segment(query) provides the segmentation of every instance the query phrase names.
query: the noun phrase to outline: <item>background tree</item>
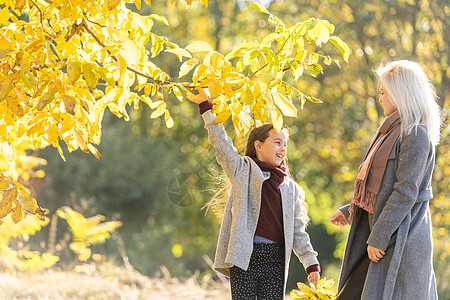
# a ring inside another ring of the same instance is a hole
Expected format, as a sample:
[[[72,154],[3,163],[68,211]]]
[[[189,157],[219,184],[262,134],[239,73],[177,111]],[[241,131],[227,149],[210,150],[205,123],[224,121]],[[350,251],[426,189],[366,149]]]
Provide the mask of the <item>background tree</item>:
[[[325,102],[319,105],[306,104],[297,119],[286,118],[285,123],[290,128],[289,163],[295,180],[306,189],[312,222],[308,229],[324,269],[324,275],[337,279],[347,232],[328,225],[328,218],[337,207],[350,201],[357,169],[382,117],[382,112],[377,103],[378,84],[373,72],[381,62],[406,58],[420,62],[435,86],[446,124],[438,147],[433,186],[434,199],[431,203],[435,240],[435,267],[440,297],[445,299],[450,290],[447,266],[449,261],[448,234],[449,227],[448,192],[450,185],[450,169],[448,165],[450,147],[448,117],[449,112],[448,55],[449,49],[448,26],[450,9],[446,1],[352,1],[271,1],[270,10],[288,25],[314,17],[329,20],[353,51],[348,64],[343,64],[341,69],[334,65],[327,68],[326,77],[320,74],[315,78],[303,76],[294,84],[297,89]],[[124,224],[119,230],[124,240],[131,263],[144,273],[153,276],[163,264],[176,276],[186,276],[198,269],[206,273],[211,272],[204,254],[213,259],[219,224],[211,213],[206,215],[200,208],[209,200],[220,169],[208,144],[201,120],[191,103],[179,102],[172,93],[167,101],[175,125],[167,130],[164,118],[149,119],[153,110],[147,105],[138,104],[138,110],[129,110],[130,122],[122,122],[106,110],[103,118],[102,143],[97,147],[103,156],[101,161],[79,151],[67,156],[67,150],[63,148],[68,163],[63,162],[54,148],[47,148],[38,155],[49,163],[41,168],[47,175],[43,178],[32,179],[36,194],[51,214],[62,205],[78,205],[79,212],[98,211],[113,219],[120,217]],[[251,41],[255,38],[259,41],[268,34],[267,21],[263,14],[242,12],[239,1],[216,0],[210,2],[207,8],[195,1],[188,10],[182,0],[170,6],[155,0],[150,8],[143,4],[139,13],[146,15],[156,13],[165,16],[170,26],[156,21],[151,31],[186,46],[193,40],[206,40],[218,53],[227,53],[244,40]],[[180,61],[174,56],[161,54],[151,59],[155,65],[162,66],[171,78],[179,76]],[[288,289],[294,289],[296,282],[305,279],[300,265],[293,258]],[[112,243],[106,243],[106,251],[117,256],[117,247]],[[230,135],[234,131],[232,122],[223,123]],[[243,150],[243,139],[235,137],[235,144]],[[136,10],[134,5],[127,5],[131,9]]]

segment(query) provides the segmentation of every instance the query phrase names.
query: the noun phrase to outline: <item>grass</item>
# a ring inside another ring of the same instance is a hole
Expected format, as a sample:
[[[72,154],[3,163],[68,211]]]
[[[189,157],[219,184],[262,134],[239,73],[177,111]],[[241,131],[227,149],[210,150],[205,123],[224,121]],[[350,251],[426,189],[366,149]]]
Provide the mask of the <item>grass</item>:
[[[93,299],[97,300],[108,299],[148,299],[157,300],[186,299],[230,299],[228,284],[213,281],[211,277],[207,276],[201,277],[197,274],[187,279],[181,279],[172,277],[167,269],[163,267],[160,273],[154,278],[147,277],[134,270],[130,270],[108,263],[99,265],[89,264],[78,267],[76,271],[65,271],[51,270],[40,272],[0,273],[0,299],[4,300],[17,299],[56,299],[72,300],[79,299],[88,300]]]

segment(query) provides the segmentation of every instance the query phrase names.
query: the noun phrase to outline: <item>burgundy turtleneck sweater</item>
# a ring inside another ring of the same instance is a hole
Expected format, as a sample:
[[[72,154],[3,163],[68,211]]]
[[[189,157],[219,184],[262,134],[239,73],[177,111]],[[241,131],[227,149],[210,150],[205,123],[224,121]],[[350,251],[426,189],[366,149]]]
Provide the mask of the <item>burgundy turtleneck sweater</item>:
[[[284,181],[285,176],[287,176],[286,168],[283,166],[276,167],[268,163],[265,163],[255,158],[253,159],[262,171],[270,172],[270,178],[264,181],[262,188],[261,199],[261,205],[259,218],[255,235],[269,239],[278,243],[284,246],[284,239],[283,216],[282,208],[281,193],[278,186]]]

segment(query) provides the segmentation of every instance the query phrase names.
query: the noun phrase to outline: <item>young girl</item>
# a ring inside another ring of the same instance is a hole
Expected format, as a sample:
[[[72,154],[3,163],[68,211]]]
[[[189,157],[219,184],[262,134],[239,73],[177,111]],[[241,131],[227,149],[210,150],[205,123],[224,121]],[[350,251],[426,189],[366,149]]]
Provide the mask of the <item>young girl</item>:
[[[303,190],[289,177],[285,162],[288,135],[285,130],[275,131],[270,123],[250,131],[244,156],[240,156],[227,135],[222,125],[214,123],[216,115],[211,112],[212,104],[203,90],[199,89],[200,95],[187,95],[188,99],[198,104],[208,132],[209,141],[216,150],[216,157],[231,182],[231,193],[226,205],[219,236],[214,265],[214,269],[230,278],[232,299],[284,299],[290,256],[293,249],[306,271],[310,283],[318,283],[320,269],[316,253],[312,248],[309,237],[305,231],[307,216]]]

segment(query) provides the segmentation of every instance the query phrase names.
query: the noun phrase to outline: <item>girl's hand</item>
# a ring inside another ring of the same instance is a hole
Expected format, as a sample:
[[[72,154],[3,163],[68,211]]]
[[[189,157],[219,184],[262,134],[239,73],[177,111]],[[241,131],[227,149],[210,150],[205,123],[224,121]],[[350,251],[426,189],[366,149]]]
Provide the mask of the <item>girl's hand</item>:
[[[369,259],[374,262],[377,263],[385,254],[386,253],[382,250],[370,245],[368,245],[367,250]]]
[[[196,95],[187,93],[186,96],[189,100],[195,103],[199,104],[203,102],[208,100],[208,97],[201,87],[197,87],[197,89],[199,92],[200,93]]]
[[[342,212],[343,211],[337,210],[330,218],[330,223],[337,226],[343,227],[349,224],[347,220]]]
[[[320,279],[320,273],[318,272],[311,272],[308,276],[308,280],[310,283],[317,284],[317,283]]]

